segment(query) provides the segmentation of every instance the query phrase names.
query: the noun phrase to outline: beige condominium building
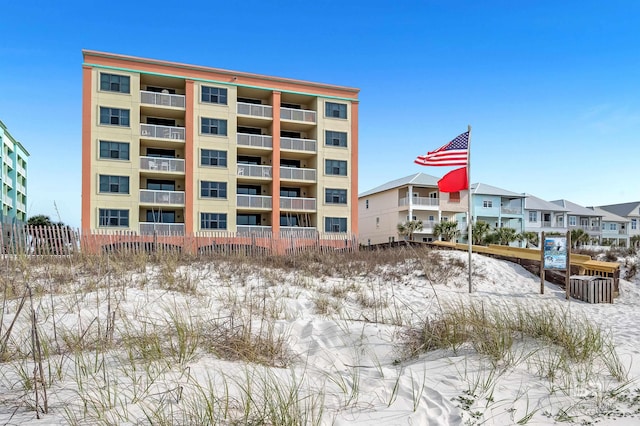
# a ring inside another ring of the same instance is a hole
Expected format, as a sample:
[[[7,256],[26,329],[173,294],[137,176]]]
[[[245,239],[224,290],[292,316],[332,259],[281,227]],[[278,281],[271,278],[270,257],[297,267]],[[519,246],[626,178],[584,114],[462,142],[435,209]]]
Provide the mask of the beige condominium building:
[[[201,231],[227,231],[241,233],[269,231],[275,238],[280,235],[330,233],[357,233],[358,89],[101,52],[83,50],[82,144],[82,229],[88,231],[128,230],[141,234],[189,234]]]

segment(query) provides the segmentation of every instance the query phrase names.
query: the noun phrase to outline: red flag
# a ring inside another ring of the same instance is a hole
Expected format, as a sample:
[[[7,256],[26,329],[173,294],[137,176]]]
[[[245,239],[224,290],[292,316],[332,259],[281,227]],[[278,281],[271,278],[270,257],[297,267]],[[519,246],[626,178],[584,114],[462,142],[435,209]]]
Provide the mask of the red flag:
[[[437,182],[440,192],[447,192],[447,193],[460,191],[463,190],[468,189],[468,183],[467,168],[463,166],[462,168],[456,169],[445,174],[442,179]]]

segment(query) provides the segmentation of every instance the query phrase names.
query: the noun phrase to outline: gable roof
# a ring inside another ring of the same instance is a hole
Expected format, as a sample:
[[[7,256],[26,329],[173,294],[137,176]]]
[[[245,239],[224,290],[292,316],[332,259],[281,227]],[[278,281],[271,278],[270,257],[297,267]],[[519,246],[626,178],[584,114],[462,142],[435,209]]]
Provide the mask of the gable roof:
[[[359,197],[363,197],[396,188],[408,185],[428,186],[437,188],[437,183],[441,178],[422,173],[418,173],[411,175],[388,182],[372,189],[359,194]]]
[[[625,223],[630,221],[626,218],[607,211],[598,207],[589,207],[589,209],[591,209],[595,212],[602,216],[602,221],[605,222],[620,222]]]
[[[508,197],[517,198],[524,198],[524,194],[512,192],[504,189],[481,183],[475,183],[471,185],[471,190],[472,194],[485,195],[491,195]]]
[[[530,194],[523,194],[526,196],[524,210],[542,210],[558,212],[568,212],[569,209],[559,205],[542,199],[537,197]]]
[[[630,217],[628,216],[640,217],[640,201],[636,201],[634,202],[622,203],[618,204],[604,205],[598,207],[604,210],[623,217]]]
[[[550,202],[561,206],[567,208],[569,213],[580,216],[601,217],[602,215],[597,213],[593,210],[579,205],[569,201],[565,199],[558,200],[554,200]]]

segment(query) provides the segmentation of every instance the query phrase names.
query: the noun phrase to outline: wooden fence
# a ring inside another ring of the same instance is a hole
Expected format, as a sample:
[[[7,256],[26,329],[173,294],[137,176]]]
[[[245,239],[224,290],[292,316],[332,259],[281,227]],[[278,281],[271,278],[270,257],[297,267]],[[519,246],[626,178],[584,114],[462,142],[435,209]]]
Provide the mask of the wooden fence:
[[[107,232],[103,231],[82,231],[64,226],[46,226],[42,227],[10,225],[2,225],[2,232],[0,236],[0,247],[5,254],[22,255],[68,255],[76,253],[95,254],[110,252],[129,253],[155,253],[170,252],[204,256],[211,255],[231,255],[235,254],[254,255],[290,254],[313,250],[323,252],[358,251],[357,237],[347,233],[297,233],[287,232],[277,235],[267,231],[261,231],[248,233],[220,232],[199,232],[188,234],[166,234],[158,233],[143,235],[130,231]]]

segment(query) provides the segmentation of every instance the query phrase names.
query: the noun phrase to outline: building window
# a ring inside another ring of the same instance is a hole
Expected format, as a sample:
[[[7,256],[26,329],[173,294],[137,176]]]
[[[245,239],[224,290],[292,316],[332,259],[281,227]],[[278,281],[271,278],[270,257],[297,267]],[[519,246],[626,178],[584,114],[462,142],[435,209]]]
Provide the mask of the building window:
[[[609,226],[609,230],[612,231],[616,231],[617,229],[617,224],[615,223],[610,223]]]
[[[637,229],[637,219],[631,219],[631,229],[633,230]]]
[[[577,223],[576,216],[569,216],[568,218],[569,226],[576,226]]]
[[[280,218],[280,226],[287,227],[299,227],[300,223],[297,216],[291,216],[287,214],[288,215],[281,215]]]
[[[328,175],[334,175],[347,176],[347,162],[339,160],[325,160],[325,173]]]
[[[123,93],[130,93],[130,77],[126,76],[111,74],[104,73],[100,73],[100,91],[107,91]]]
[[[538,218],[537,211],[530,211],[529,214],[529,222],[533,222],[533,223],[537,222],[537,216]]]
[[[175,218],[175,212],[171,211],[151,210],[146,210],[146,221],[150,223],[176,223]]]
[[[225,136],[227,135],[227,121],[222,119],[204,118],[203,116],[201,119],[201,133],[204,134],[220,135]]]
[[[129,151],[129,143],[116,142],[106,141],[100,141],[100,155],[99,153],[101,159],[110,159],[129,160],[130,156]]]
[[[260,226],[261,224],[261,218],[260,214],[237,214],[236,220],[236,224],[238,225],[245,226]]]
[[[329,217],[325,217],[325,232],[347,232],[347,219],[345,218]]]
[[[369,200],[367,200],[369,199],[365,200],[365,208],[368,209],[369,207]]]
[[[227,167],[227,151],[201,149],[201,166],[210,166]]]
[[[449,193],[449,202],[454,203],[459,203],[460,201],[460,193],[459,191],[457,192],[453,192]]]
[[[100,107],[100,124],[121,126],[128,127],[129,125],[129,110],[125,109],[112,108],[106,107]]]
[[[220,104],[227,105],[227,89],[223,88],[205,86],[201,86],[201,102]]]
[[[99,175],[99,192],[104,193],[116,193],[129,194],[129,177],[123,176]]]
[[[227,229],[227,214],[221,213],[201,213],[201,229]]]
[[[483,203],[483,208],[492,208],[492,201],[490,200],[484,200]]]
[[[99,209],[99,226],[106,227],[129,227],[129,210],[105,209]]]
[[[347,133],[343,132],[331,131],[327,130],[325,133],[325,145],[330,146],[343,147],[347,147]]]
[[[330,204],[347,204],[347,189],[335,189],[325,188],[325,203]]]
[[[227,183],[223,182],[201,181],[201,197],[206,198],[227,198]]]
[[[347,117],[347,105],[345,104],[334,103],[330,102],[325,102],[325,117],[339,118],[346,119]]]

